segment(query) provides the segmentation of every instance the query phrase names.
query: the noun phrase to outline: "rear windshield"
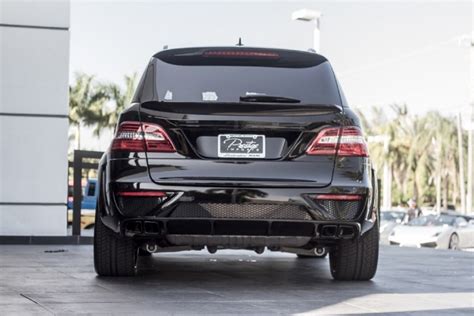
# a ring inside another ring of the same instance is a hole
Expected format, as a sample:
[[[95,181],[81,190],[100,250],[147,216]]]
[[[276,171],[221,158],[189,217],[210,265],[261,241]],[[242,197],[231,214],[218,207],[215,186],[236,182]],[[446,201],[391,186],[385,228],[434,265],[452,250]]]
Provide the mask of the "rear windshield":
[[[178,65],[165,62],[155,58],[156,86],[159,101],[176,102],[238,102],[241,96],[263,95],[285,97],[299,100],[304,104],[332,104],[341,105],[338,87],[331,67],[327,61],[314,66],[295,68],[260,66],[208,65]]]

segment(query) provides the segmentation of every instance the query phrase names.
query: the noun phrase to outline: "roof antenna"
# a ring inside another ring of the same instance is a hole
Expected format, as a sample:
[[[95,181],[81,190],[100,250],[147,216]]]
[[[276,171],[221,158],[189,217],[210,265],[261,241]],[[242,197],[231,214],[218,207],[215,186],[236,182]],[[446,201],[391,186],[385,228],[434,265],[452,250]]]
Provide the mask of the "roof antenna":
[[[163,48],[163,50],[167,50],[168,49],[168,45],[164,45]]]
[[[239,37],[239,40],[237,44],[235,45],[238,46],[243,46],[241,39],[241,37]]]

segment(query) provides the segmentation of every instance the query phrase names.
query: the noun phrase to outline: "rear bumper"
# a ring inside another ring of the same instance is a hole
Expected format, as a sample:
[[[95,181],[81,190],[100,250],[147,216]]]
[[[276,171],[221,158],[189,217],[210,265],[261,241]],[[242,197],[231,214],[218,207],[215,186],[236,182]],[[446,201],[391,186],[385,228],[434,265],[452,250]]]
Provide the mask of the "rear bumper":
[[[227,186],[197,183],[193,185],[167,184],[159,184],[151,181],[146,166],[141,159],[120,162],[121,168],[116,165],[119,161],[109,160],[106,166],[103,187],[105,204],[100,215],[105,225],[121,236],[144,240],[167,240],[170,244],[219,245],[262,245],[266,246],[279,245],[293,247],[311,242],[330,243],[338,240],[356,238],[372,228],[377,219],[372,177],[363,164],[357,179],[347,178],[347,172],[336,172],[332,185],[324,187],[281,187],[265,186],[264,182],[260,187]],[[167,202],[149,211],[140,214],[132,212],[117,200],[117,192],[126,190],[158,190],[167,192],[169,198]],[[309,196],[314,194],[354,194],[364,196],[356,212],[344,217],[333,216],[348,209],[341,207],[333,207],[330,216],[319,208]],[[206,211],[186,210],[192,213],[174,212],[185,204],[197,205]],[[276,207],[277,211],[266,212],[264,217],[256,210],[257,215],[251,210],[253,206],[258,207],[267,206]],[[227,212],[229,206],[236,207],[241,211],[245,212],[245,216],[235,216],[227,213],[223,216],[216,215],[223,211]],[[304,210],[306,216],[300,217],[298,209]],[[225,209],[213,210],[221,206]],[[129,168],[122,168],[125,163]]]
[[[233,248],[264,247],[278,249],[282,247],[301,248],[307,246],[330,246],[341,240],[346,240],[359,238],[363,232],[374,228],[374,222],[365,220],[362,225],[357,222],[301,221],[279,220],[249,220],[205,218],[194,219],[190,218],[183,219],[148,217],[128,218],[118,222],[116,218],[107,216],[101,219],[108,225],[115,221],[112,227],[116,228],[116,233],[123,237],[133,238],[140,243],[146,243],[151,242],[166,246],[194,246],[198,247],[209,246],[217,246]]]
[[[205,218],[194,219],[156,218],[136,218],[124,220],[120,225],[120,234],[127,237],[133,237],[137,239],[164,241],[173,246],[214,246],[237,247],[302,247],[312,242],[323,243],[329,243],[343,239],[353,239],[360,235],[361,228],[359,223],[326,223],[314,221],[248,220]]]

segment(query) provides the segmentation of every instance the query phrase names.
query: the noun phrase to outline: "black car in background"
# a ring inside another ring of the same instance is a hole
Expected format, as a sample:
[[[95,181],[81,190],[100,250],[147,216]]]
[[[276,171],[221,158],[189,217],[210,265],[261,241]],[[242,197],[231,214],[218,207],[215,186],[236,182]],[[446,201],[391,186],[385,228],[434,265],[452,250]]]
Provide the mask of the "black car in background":
[[[287,50],[241,47],[210,47],[165,50],[154,55],[142,77],[130,107],[122,113],[112,143],[99,164],[99,193],[95,224],[94,257],[96,273],[105,276],[122,276],[135,274],[137,270],[137,256],[154,252],[201,249],[205,247],[211,252],[224,248],[255,250],[258,254],[266,250],[291,252],[303,257],[321,258],[328,251],[332,276],[338,280],[369,280],[375,275],[378,258],[379,236],[379,213],[377,185],[358,118],[348,105],[327,58],[314,53]]]

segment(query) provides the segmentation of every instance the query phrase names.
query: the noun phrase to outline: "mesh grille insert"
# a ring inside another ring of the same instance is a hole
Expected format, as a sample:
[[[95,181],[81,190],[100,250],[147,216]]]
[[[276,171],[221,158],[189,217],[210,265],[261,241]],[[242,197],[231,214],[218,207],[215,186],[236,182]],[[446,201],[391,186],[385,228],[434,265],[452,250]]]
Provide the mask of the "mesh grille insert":
[[[362,205],[362,201],[347,201],[325,200],[316,200],[315,203],[317,207],[315,211],[318,213],[318,219],[325,220],[353,220],[357,218],[360,212]]]
[[[225,218],[248,219],[282,219],[305,220],[310,220],[312,219],[304,207],[298,205],[288,204],[260,204],[256,203],[252,204],[213,203],[212,203],[180,203],[169,217],[188,218],[192,217],[197,218],[203,217],[210,218]]]
[[[139,197],[123,197],[117,196],[116,200],[119,208],[125,216],[143,216],[148,214],[152,211],[159,206],[162,201],[162,198],[146,197],[147,198]]]

